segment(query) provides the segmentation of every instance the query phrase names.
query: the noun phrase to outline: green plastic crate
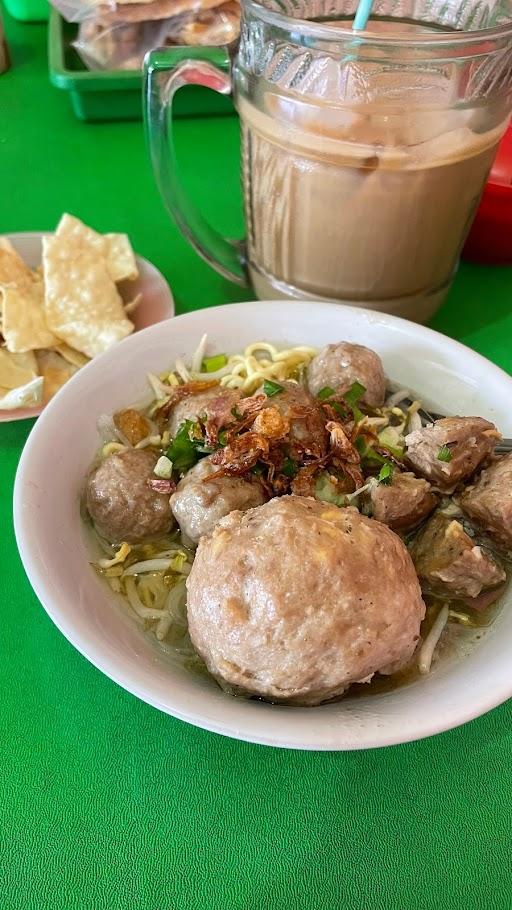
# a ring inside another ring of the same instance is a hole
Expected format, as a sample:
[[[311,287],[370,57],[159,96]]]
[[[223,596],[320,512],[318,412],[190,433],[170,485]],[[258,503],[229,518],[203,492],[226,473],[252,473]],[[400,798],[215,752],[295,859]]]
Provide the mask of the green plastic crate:
[[[49,5],[48,0],[4,0],[5,7],[10,15],[17,20],[27,22],[43,22],[48,20],[49,16]]]
[[[49,45],[49,70],[50,80],[53,85],[68,92],[74,113],[80,119],[86,121],[142,120],[142,76],[140,71],[88,71],[71,45],[77,33],[77,25],[66,23],[53,7],[50,12],[48,39]],[[234,108],[229,98],[200,86],[188,86],[179,90],[174,101],[174,112],[177,117],[233,114]]]

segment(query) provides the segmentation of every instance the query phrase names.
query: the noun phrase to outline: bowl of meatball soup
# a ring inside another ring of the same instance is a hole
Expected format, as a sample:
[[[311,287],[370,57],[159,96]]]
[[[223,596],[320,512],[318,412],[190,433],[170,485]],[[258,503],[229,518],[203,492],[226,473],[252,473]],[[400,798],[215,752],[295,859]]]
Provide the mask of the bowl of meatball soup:
[[[508,656],[512,642],[512,599],[509,585],[512,545],[511,377],[473,351],[423,326],[367,310],[327,304],[268,302],[228,305],[187,314],[137,333],[81,370],[49,404],[31,432],[19,464],[14,493],[15,527],[20,554],[30,581],[45,610],[67,639],[97,668],[140,699],[177,718],[216,733],[271,746],[316,750],[346,750],[387,746],[436,734],[476,718],[512,695]]]

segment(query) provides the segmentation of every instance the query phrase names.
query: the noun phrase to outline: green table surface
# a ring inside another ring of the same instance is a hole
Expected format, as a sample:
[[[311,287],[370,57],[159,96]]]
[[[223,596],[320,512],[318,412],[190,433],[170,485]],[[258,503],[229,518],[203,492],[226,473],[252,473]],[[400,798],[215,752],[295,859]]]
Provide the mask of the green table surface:
[[[119,688],[83,659],[51,624],[26,581],[12,531],[11,494],[17,462],[32,422],[0,424],[0,910],[342,910],[452,910],[512,908],[511,825],[512,707],[509,703],[464,727],[426,741],[374,752],[315,754],[272,749],[236,742],[193,728],[159,713]],[[6,19],[13,68],[0,77],[0,232],[53,228],[63,210],[73,212],[98,229],[128,231],[138,252],[152,260],[171,282],[179,312],[241,299],[240,290],[226,283],[197,258],[169,221],[152,182],[140,124],[87,125],[74,120],[65,94],[47,84],[44,25],[21,25]],[[449,299],[432,324],[512,371],[512,270],[463,265]],[[183,121],[177,127],[183,178],[208,215],[234,236],[241,230],[238,178],[238,128],[235,118]]]

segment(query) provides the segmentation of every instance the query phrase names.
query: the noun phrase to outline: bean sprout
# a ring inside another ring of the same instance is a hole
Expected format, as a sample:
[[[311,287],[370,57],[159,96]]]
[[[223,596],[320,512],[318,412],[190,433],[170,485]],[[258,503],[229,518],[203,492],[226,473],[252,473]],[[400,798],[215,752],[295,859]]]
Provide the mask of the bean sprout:
[[[150,620],[159,620],[164,614],[164,610],[153,610],[144,606],[137,592],[135,579],[129,577],[126,581],[126,592],[130,605],[133,610],[140,618]]]
[[[175,370],[183,381],[185,383],[189,382],[191,378],[190,374],[181,357],[178,357],[175,362]]]
[[[158,377],[155,374],[147,373],[147,379],[157,400],[164,401],[170,396],[172,390],[170,385],[165,383]]]
[[[409,389],[405,388],[400,388],[389,396],[385,404],[386,408],[390,408],[392,409],[398,405],[401,402],[410,397],[410,393]]]
[[[191,372],[196,373],[200,372],[202,363],[204,358],[205,351],[207,342],[207,336],[208,335],[204,334],[201,339],[197,348],[192,357],[191,362]]]
[[[124,562],[131,551],[131,546],[124,541],[112,559],[99,559],[99,566],[103,569],[107,569]]]
[[[170,568],[171,560],[163,558],[155,558],[138,562],[126,569],[123,574],[123,577],[132,576],[144,573],[161,571],[165,571]]]
[[[449,617],[449,609],[446,604],[441,609],[430,631],[420,649],[418,657],[418,665],[420,673],[425,675],[430,672],[433,656]]]
[[[411,433],[422,429],[422,424],[421,419],[417,411],[416,411],[409,415],[408,426],[408,432]]]

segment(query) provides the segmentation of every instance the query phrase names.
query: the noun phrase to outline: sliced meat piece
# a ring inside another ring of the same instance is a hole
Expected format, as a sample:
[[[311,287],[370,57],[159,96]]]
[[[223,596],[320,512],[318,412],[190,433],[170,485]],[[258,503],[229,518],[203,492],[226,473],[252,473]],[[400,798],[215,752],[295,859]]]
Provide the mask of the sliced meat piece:
[[[289,422],[290,427],[289,436],[292,448],[294,444],[309,457],[319,458],[326,454],[328,445],[328,434],[325,427],[326,418],[318,401],[301,385],[292,381],[279,382],[283,390],[268,398],[262,407],[277,409],[282,416]],[[259,389],[257,395],[262,394]]]
[[[395,470],[391,483],[387,485],[382,483],[370,488],[370,498],[373,518],[387,525],[395,531],[404,531],[412,529],[430,514],[437,504],[438,497],[431,492],[430,484],[424,479],[415,477],[411,472],[400,473]]]
[[[506,577],[504,570],[492,556],[475,544],[458,521],[449,518],[438,511],[419,533],[411,548],[411,555],[421,583],[435,592],[460,597],[476,598],[485,590],[495,587],[504,581]]]
[[[480,417],[462,417],[456,416],[443,418],[406,436],[406,461],[413,471],[429,480],[434,487],[446,493],[452,493],[458,483],[469,478],[483,461],[493,450],[497,442],[501,437],[494,424]]]
[[[196,395],[192,395],[182,399],[173,407],[170,417],[168,427],[171,437],[175,436],[182,423],[187,420],[195,421],[199,417],[204,418],[207,422],[210,417],[214,419],[219,429],[232,419],[232,410],[241,397],[240,390],[224,389],[216,386]]]
[[[483,592],[478,596],[473,598],[467,597],[462,599],[465,604],[474,610],[482,612],[497,601],[502,595],[506,587],[506,582],[496,587]]]
[[[127,449],[109,456],[89,475],[86,487],[86,504],[88,511],[99,534],[112,543],[137,543],[150,538],[157,538],[169,532],[174,523],[169,503],[169,495],[151,488],[149,482],[155,479],[154,468],[159,456],[146,449]]]
[[[208,480],[209,475],[213,475],[218,469],[209,456],[203,459],[190,470],[179,483],[176,491],[171,497],[170,503],[172,511],[181,529],[193,543],[197,543],[202,536],[213,530],[219,520],[234,510],[244,511],[262,504],[267,498],[262,486],[256,478],[250,481],[241,477],[221,476]]]
[[[475,484],[464,491],[459,500],[461,507],[468,516],[477,523],[495,540],[507,549],[512,549],[512,452],[496,460],[487,468],[483,471]]]
[[[359,382],[367,389],[361,401],[376,408],[384,404],[386,383],[382,361],[376,352],[364,346],[343,341],[336,344],[327,345],[309,364],[307,374],[308,386],[313,395],[317,395],[322,388],[330,387],[339,392],[346,392],[355,381]]]

